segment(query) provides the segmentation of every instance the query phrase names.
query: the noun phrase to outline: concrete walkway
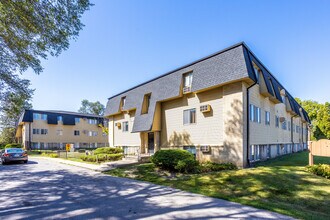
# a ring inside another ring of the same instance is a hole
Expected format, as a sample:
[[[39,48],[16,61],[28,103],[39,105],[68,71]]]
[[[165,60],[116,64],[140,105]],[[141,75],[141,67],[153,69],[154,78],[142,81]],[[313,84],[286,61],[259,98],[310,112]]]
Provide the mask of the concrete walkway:
[[[95,171],[101,172],[106,171],[122,166],[133,164],[137,164],[138,162],[137,158],[133,157],[129,157],[122,159],[124,160],[109,162],[103,163],[99,165],[95,164],[86,163],[68,160],[59,158],[41,157],[36,157],[30,156],[29,159],[36,158],[42,158],[48,160],[55,161],[59,163],[75,166],[88,169]]]
[[[212,198],[167,187],[139,181],[122,178],[114,177],[90,170],[74,166],[70,166],[53,160],[35,157],[30,159],[29,164],[17,164],[0,166],[0,182],[4,184],[0,188],[0,219],[12,220],[45,219],[75,219],[79,220],[90,219],[108,219],[112,220],[125,219],[145,219],[149,220],[172,219],[261,219],[293,219],[280,214],[243,205],[219,199]]]

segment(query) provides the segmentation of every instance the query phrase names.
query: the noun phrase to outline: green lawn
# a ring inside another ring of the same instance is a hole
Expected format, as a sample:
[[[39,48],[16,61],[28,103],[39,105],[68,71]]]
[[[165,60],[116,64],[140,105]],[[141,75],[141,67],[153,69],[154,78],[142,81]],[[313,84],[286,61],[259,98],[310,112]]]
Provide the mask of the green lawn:
[[[280,213],[302,219],[330,219],[330,180],[312,174],[305,171],[305,167],[308,163],[308,152],[301,152],[260,163],[254,168],[231,171],[226,171],[204,174],[182,174],[174,175],[166,172],[158,171],[151,163],[118,168],[105,173],[115,176],[131,178],[150,182],[204,195],[228,200]],[[330,158],[315,157],[314,163],[326,163],[330,164]]]

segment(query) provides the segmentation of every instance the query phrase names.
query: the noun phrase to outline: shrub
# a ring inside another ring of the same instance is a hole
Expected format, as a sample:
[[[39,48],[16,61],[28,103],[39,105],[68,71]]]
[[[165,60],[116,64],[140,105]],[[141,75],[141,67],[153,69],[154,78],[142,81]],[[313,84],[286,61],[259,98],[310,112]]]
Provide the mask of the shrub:
[[[118,154],[123,153],[123,149],[121,148],[105,147],[101,148],[97,148],[95,151],[94,149],[94,155],[105,154]]]
[[[106,154],[90,155],[82,155],[80,158],[81,160],[91,162],[100,162],[113,161],[117,161],[122,159],[123,158],[123,154],[119,153],[120,154]]]
[[[5,148],[22,148],[24,147],[20,144],[16,143],[13,143],[5,145]]]
[[[237,166],[231,163],[217,163],[208,161],[208,162],[201,163],[199,167],[199,172],[203,173],[210,172],[215,172],[225,170],[236,170],[237,168]]]
[[[47,153],[45,152],[40,155],[53,158],[58,158],[59,157],[57,153]]]
[[[330,165],[328,164],[316,164],[318,165],[307,166],[307,171],[315,174],[326,178],[329,179],[330,179]]]
[[[166,170],[173,171],[182,171],[193,170],[192,166],[197,163],[191,161],[195,161],[193,154],[185,150],[177,149],[171,149],[169,150],[160,150],[155,153],[151,158],[151,162],[155,164],[156,166]]]
[[[183,173],[193,173],[197,171],[198,170],[198,166],[199,164],[197,160],[190,158],[186,158],[188,159],[181,160],[180,159],[175,167],[175,171],[176,170]]]

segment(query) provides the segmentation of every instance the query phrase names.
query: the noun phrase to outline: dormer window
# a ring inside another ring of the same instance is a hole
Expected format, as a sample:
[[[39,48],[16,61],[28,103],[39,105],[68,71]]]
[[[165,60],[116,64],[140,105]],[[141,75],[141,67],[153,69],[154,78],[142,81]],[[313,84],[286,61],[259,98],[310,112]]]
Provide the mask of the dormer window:
[[[192,72],[190,72],[183,75],[183,93],[190,93],[191,91],[192,79],[193,75],[192,77]]]
[[[145,114],[149,113],[148,112],[149,106],[150,105],[151,93],[147,94],[144,96],[144,98],[142,106],[142,112],[140,113]]]
[[[121,100],[121,108],[122,110],[125,106],[126,102],[126,97],[122,97]]]
[[[251,63],[253,63],[253,67],[257,82],[259,82],[259,75],[261,71],[259,67],[253,62]]]

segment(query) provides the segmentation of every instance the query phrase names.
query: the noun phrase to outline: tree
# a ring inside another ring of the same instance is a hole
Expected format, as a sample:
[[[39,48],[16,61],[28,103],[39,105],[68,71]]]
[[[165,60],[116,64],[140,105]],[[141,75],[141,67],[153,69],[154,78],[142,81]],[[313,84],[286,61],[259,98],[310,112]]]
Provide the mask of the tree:
[[[46,59],[48,54],[54,56],[58,56],[61,52],[69,47],[69,41],[76,38],[83,26],[80,20],[83,13],[91,7],[89,0],[51,0],[41,0],[19,1],[5,0],[0,2],[0,93],[0,97],[3,97],[3,93],[9,89],[13,91],[18,91],[22,92],[21,85],[22,81],[19,78],[18,73],[21,73],[30,68],[38,75],[42,70],[40,58]]]
[[[29,108],[28,103],[32,96],[33,90],[29,89],[30,81],[19,78],[19,74],[30,68],[37,74],[42,73],[42,68],[40,59],[46,59],[48,55],[57,56],[64,50],[68,49],[70,40],[75,40],[83,26],[80,20],[83,13],[91,7],[89,0],[51,0],[38,0],[22,1],[4,0],[0,2],[0,110],[1,122],[0,127],[2,140],[8,138],[13,132],[14,125],[18,118],[20,111],[24,108]]]
[[[312,139],[316,140],[325,138],[330,139],[330,103],[326,102],[325,104],[319,103],[315,101],[311,100],[301,100],[297,98],[296,99],[297,101],[306,111],[307,112],[312,124]]]
[[[78,112],[86,114],[91,114],[98,115],[102,116],[104,114],[105,106],[98,101],[94,102],[91,102],[85,99],[83,101],[82,99],[80,110],[79,108]]]
[[[8,91],[5,93],[3,98],[0,102],[1,102],[0,109],[0,143],[15,143],[15,135],[17,123],[20,116],[24,109],[29,109],[33,107],[30,103],[34,90],[28,89],[30,82],[28,81],[23,81],[21,85],[26,87],[23,92],[19,93]]]

